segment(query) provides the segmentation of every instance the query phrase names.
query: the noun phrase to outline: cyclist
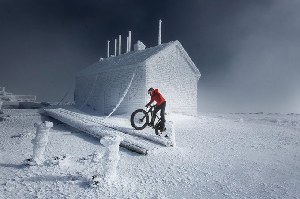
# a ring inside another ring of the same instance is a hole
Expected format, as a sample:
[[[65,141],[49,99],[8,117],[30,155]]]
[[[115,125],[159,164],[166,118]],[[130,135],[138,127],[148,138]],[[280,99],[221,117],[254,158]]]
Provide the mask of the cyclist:
[[[154,109],[151,120],[150,125],[150,126],[154,126],[154,122],[156,117],[157,112],[160,110],[161,122],[161,131],[164,131],[165,129],[165,115],[164,117],[166,105],[166,101],[161,94],[162,93],[159,93],[158,89],[149,88],[148,93],[151,97],[151,99],[149,103],[145,106],[147,107],[153,103],[155,101],[157,102],[157,106]]]

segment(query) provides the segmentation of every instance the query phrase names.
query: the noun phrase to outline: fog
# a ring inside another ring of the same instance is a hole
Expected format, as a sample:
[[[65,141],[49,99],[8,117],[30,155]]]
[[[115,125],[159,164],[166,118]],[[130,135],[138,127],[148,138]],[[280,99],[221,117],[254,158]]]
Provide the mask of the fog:
[[[233,35],[224,45],[228,52],[228,56],[220,66],[223,67],[222,73],[215,71],[212,78],[215,82],[208,81],[203,84],[199,83],[199,91],[200,109],[208,111],[239,112],[278,112],[283,113],[296,112],[300,112],[300,106],[299,102],[300,91],[299,87],[300,83],[300,69],[299,65],[300,59],[300,14],[299,10],[300,6],[300,1],[272,1],[268,6],[253,5],[242,9],[240,13],[237,13],[233,20],[220,26],[220,30],[225,30],[224,34]],[[232,26],[227,28],[223,26]],[[205,77],[205,73],[201,73]]]
[[[170,0],[162,1],[96,1],[92,0],[82,1],[37,1],[33,0],[23,1],[15,1],[3,0],[0,4],[0,86],[6,86],[8,93],[37,95],[37,101],[60,101],[72,84],[72,88],[66,100],[73,100],[74,75],[106,55],[106,45],[107,39],[113,41],[120,33],[124,42],[129,30],[132,30],[132,41],[142,40],[149,47],[157,45],[157,38],[158,20],[162,18],[162,43],[179,40],[202,74],[198,84],[198,111],[219,112],[276,112],[285,113],[296,112],[300,113],[300,93],[299,88],[300,34],[300,2],[296,0],[282,1],[247,1],[237,0],[221,1],[217,0],[176,2]],[[125,43],[123,43],[123,53],[125,50]]]

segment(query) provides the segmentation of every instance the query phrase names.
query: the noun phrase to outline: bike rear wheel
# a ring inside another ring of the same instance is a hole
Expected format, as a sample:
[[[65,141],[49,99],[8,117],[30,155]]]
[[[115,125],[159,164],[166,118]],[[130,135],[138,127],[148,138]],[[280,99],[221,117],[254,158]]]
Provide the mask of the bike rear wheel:
[[[131,116],[131,123],[132,127],[136,129],[137,130],[141,130],[143,129],[148,125],[149,121],[149,117],[146,111],[142,109],[138,109],[132,113]]]

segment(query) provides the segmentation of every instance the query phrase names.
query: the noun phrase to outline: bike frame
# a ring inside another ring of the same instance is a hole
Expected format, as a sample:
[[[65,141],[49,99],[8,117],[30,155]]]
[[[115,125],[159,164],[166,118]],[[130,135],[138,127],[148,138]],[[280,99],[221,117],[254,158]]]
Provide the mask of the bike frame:
[[[150,107],[148,111],[147,112],[148,115],[150,113],[151,118],[150,118],[151,120],[154,110],[154,108],[158,105],[151,106],[150,104]],[[161,119],[157,114],[156,117],[157,119],[158,117],[158,120],[154,126],[155,126],[160,123]],[[143,119],[146,117],[141,118]]]

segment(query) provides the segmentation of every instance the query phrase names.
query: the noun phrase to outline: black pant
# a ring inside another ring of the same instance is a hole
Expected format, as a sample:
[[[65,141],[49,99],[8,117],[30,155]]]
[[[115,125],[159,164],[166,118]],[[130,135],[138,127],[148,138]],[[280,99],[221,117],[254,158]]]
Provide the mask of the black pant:
[[[161,124],[163,128],[165,125],[165,115],[166,101],[161,104],[155,107],[153,113],[151,120],[152,124],[153,122],[153,125],[156,117],[156,115],[159,110],[162,112],[160,112],[161,120]]]

